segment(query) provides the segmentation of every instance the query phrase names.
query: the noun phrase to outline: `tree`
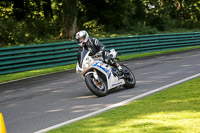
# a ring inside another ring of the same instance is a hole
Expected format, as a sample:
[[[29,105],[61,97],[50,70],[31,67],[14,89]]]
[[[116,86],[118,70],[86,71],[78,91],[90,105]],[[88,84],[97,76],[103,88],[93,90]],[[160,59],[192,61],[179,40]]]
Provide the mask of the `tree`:
[[[14,0],[14,14],[17,20],[20,20],[25,18],[24,4],[24,0]]]
[[[53,12],[51,6],[51,0],[43,0],[43,4],[42,4],[44,12],[44,15],[46,19],[54,18],[53,17]]]
[[[128,29],[133,23],[133,19],[132,19],[135,12],[136,7],[133,1],[134,0],[79,0],[81,4],[81,10],[84,10],[79,12],[79,18],[77,19],[85,20],[81,22],[84,23],[90,21],[96,22],[100,25],[104,25],[106,30],[109,31],[115,29],[117,30],[121,28],[122,29]]]
[[[78,11],[77,6],[77,0],[63,0],[63,25],[62,32],[60,36],[61,37],[69,39],[73,39],[76,31],[77,31],[77,9]]]

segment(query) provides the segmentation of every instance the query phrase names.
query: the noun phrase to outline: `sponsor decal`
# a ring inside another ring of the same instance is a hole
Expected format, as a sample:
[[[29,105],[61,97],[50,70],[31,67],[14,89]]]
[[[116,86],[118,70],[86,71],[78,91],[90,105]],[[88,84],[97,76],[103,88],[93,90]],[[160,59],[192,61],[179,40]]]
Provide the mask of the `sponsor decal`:
[[[112,87],[115,86],[122,84],[124,82],[119,82],[115,84],[112,84]]]
[[[100,68],[106,72],[108,76],[108,80],[111,76],[111,71],[109,71],[109,69],[103,67],[99,65],[98,66],[99,62],[97,62],[97,63],[92,66],[96,66]],[[109,74],[109,72],[110,72],[110,73]]]

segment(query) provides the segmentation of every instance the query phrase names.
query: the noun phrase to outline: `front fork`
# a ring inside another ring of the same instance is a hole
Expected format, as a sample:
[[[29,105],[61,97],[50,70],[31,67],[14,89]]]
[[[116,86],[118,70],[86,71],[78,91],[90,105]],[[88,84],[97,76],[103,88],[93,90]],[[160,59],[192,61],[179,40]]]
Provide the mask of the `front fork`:
[[[93,71],[86,73],[85,76],[92,73],[95,79],[95,80],[99,81],[99,77],[96,70],[94,68]]]
[[[93,75],[95,79],[99,81],[98,75],[95,69],[94,70],[94,75]]]

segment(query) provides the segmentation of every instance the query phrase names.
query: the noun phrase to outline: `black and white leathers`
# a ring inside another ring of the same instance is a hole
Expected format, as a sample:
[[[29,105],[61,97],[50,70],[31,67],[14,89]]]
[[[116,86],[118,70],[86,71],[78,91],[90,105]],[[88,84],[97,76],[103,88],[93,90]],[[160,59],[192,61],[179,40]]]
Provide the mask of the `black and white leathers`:
[[[95,38],[89,37],[87,42],[85,43],[83,47],[79,47],[79,54],[82,52],[83,48],[86,50],[92,51],[91,52],[90,56],[92,56],[99,52],[103,52],[105,50],[105,46],[97,39]]]
[[[89,37],[87,42],[82,46],[84,47],[79,47],[79,53],[77,54],[81,54],[81,53],[83,49],[91,51],[90,56],[92,56],[98,53],[98,52],[101,53],[103,59],[105,63],[109,64],[109,65],[113,66],[118,69],[119,69],[119,66],[121,66],[117,63],[115,61],[112,57],[109,52],[105,50],[105,46],[97,39],[95,38]],[[78,57],[80,57],[79,55]]]

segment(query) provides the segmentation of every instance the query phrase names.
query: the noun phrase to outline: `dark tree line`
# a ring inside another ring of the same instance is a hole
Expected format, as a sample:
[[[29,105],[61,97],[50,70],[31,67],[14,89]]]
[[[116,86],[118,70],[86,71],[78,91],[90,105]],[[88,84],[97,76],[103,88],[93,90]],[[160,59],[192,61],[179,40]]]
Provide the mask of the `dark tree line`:
[[[0,20],[0,26],[5,27],[6,26],[10,27],[9,24],[16,23],[17,26],[15,27],[18,32],[22,31],[22,34],[10,33],[12,30],[6,32],[7,36],[14,41],[16,37],[20,38],[19,36],[23,35],[30,40],[35,37],[31,34],[37,34],[38,39],[41,35],[44,36],[44,31],[49,33],[49,35],[57,36],[55,34],[61,38],[73,38],[76,31],[80,29],[86,29],[92,32],[108,31],[125,30],[134,30],[138,27],[143,26],[147,26],[154,27],[158,30],[166,30],[170,25],[172,28],[183,27],[192,27],[196,26],[199,28],[197,23],[200,21],[200,0],[0,0],[0,13],[1,11]],[[30,27],[34,27],[39,30],[29,31]],[[23,27],[27,27],[27,31],[20,29],[21,24]],[[0,36],[0,41],[6,39],[6,35],[4,38]],[[0,30],[0,34],[3,34],[3,31]]]
[[[25,3],[26,5],[29,4],[29,1],[25,0],[13,0],[13,5],[14,3],[13,10],[13,14],[17,20],[20,20],[25,19],[26,15]],[[45,18],[48,19],[54,18],[53,17],[53,12],[51,6],[51,0],[45,0],[39,1],[41,0],[35,0],[35,4],[36,2],[37,6],[41,6],[43,9]]]

